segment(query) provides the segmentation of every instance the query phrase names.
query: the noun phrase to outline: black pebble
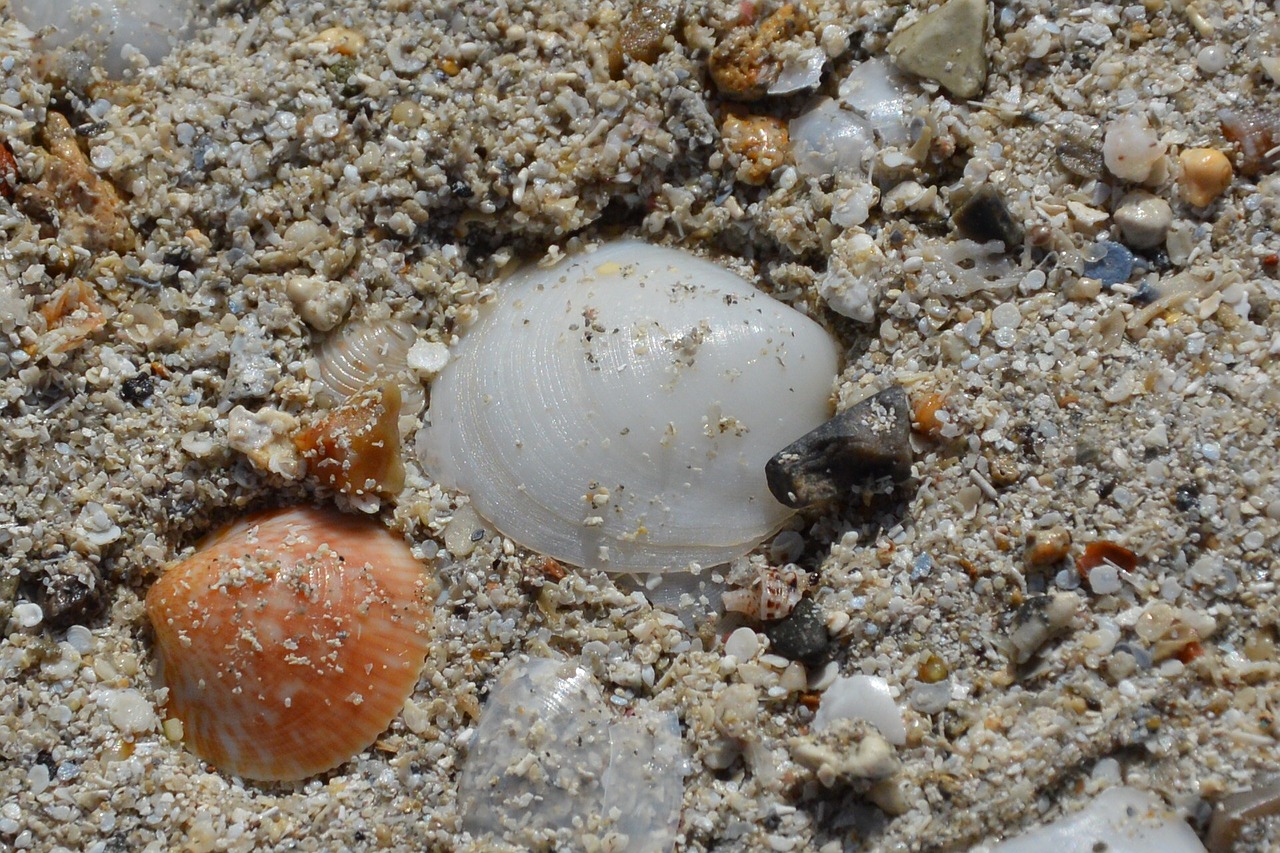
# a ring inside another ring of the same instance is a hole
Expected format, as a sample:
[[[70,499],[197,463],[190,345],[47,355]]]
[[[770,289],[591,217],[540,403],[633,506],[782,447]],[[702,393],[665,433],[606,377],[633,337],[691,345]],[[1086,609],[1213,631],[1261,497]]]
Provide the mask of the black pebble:
[[[154,393],[154,384],[152,378],[145,374],[140,374],[122,382],[120,396],[124,401],[135,405],[142,402]]]
[[[1182,512],[1189,512],[1198,507],[1200,494],[1198,488],[1194,485],[1183,485],[1176,490],[1175,495],[1175,505],[1178,510]]]
[[[764,631],[771,644],[771,652],[791,660],[799,660],[810,666],[820,665],[828,660],[830,643],[824,613],[813,600],[806,598],[800,600],[789,615],[765,627]]]
[[[977,242],[1001,241],[1008,250],[1022,245],[1025,235],[1023,227],[1015,221],[1006,204],[994,186],[988,183],[981,186],[954,214],[953,223],[962,235]]]
[[[83,625],[90,622],[102,611],[104,603],[104,584],[100,574],[96,568],[90,568],[88,578],[83,578],[77,574],[65,573],[56,574],[49,578],[41,588],[40,601],[46,627],[56,631],[77,624]]]
[[[766,465],[766,477],[771,492],[783,504],[796,508],[849,495],[854,485],[869,484],[886,476],[900,482],[910,478],[912,461],[909,436],[910,411],[906,393],[900,386],[892,386],[836,416],[779,452]]]

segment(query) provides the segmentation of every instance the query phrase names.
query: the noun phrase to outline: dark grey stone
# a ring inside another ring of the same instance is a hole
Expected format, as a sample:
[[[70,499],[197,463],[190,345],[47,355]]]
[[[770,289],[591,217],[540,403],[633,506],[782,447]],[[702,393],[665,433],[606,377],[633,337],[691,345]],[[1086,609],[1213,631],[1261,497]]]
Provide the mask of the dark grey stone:
[[[799,660],[810,666],[824,664],[829,655],[830,639],[827,629],[825,614],[813,600],[803,597],[789,615],[780,620],[765,626],[764,631],[771,644],[771,652],[791,660]]]
[[[910,478],[912,459],[909,437],[910,427],[910,409],[905,391],[899,386],[892,386],[841,413],[776,454],[766,465],[766,477],[771,492],[782,504],[797,508],[848,496],[854,486],[873,482],[888,477],[900,482]]]
[[[953,215],[953,223],[963,236],[979,242],[1001,241],[1008,250],[1022,245],[1026,235],[1022,225],[1015,220],[1000,194],[992,184],[987,183],[982,185]]]

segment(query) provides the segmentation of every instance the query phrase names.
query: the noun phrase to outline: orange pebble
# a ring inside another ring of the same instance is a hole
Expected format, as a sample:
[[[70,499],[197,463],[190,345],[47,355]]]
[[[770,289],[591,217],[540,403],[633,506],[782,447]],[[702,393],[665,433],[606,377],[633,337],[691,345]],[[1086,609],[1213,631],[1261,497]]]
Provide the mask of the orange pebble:
[[[1137,567],[1137,557],[1132,551],[1113,542],[1103,540],[1089,543],[1085,548],[1084,552],[1076,561],[1077,572],[1082,578],[1087,577],[1092,569],[1105,563],[1109,563],[1126,572],[1131,572]]]
[[[1195,207],[1206,207],[1218,198],[1229,186],[1234,175],[1229,159],[1219,150],[1207,148],[1186,149],[1178,156],[1181,167],[1180,189],[1183,198]]]

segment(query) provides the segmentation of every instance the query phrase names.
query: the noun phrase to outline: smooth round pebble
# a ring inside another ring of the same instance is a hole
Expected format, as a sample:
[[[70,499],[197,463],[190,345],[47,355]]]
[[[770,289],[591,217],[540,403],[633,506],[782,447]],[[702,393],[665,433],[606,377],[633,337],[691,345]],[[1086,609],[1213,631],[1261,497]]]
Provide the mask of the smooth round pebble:
[[[1127,194],[1114,214],[1114,219],[1121,231],[1125,242],[1130,246],[1137,249],[1151,249],[1163,243],[1173,222],[1172,208],[1167,200],[1141,190]]]
[[[733,631],[725,641],[724,648],[726,655],[730,655],[741,661],[751,660],[757,653],[759,649],[759,642],[757,633],[751,628],[743,626]]]
[[[12,612],[12,616],[19,626],[26,628],[33,628],[39,625],[43,619],[43,613],[41,607],[37,604],[29,602],[24,602],[14,606]]]

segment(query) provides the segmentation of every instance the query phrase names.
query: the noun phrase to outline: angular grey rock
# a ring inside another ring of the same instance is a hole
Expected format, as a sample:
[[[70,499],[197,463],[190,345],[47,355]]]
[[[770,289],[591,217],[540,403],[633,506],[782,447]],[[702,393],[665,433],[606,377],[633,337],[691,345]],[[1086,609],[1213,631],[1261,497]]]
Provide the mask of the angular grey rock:
[[[789,615],[778,621],[765,626],[764,631],[770,642],[770,649],[773,653],[791,660],[799,660],[811,666],[824,664],[829,657],[830,639],[826,625],[826,616],[820,607],[809,598],[802,598]]]
[[[937,82],[956,97],[968,99],[980,95],[985,85],[988,70],[985,52],[985,40],[988,9],[986,0],[950,0],[944,6],[927,14],[893,37],[888,46],[888,51],[896,65],[903,70]]]
[[[999,239],[1009,251],[1022,245],[1025,235],[1022,225],[1015,220],[1000,194],[992,184],[985,183],[953,214],[953,223],[962,235],[981,244]]]
[[[905,391],[899,386],[892,386],[841,413],[776,454],[766,465],[766,477],[771,492],[783,504],[797,508],[846,496],[856,484],[869,482],[888,476],[899,482],[910,477],[912,461],[909,439],[910,409]]]

